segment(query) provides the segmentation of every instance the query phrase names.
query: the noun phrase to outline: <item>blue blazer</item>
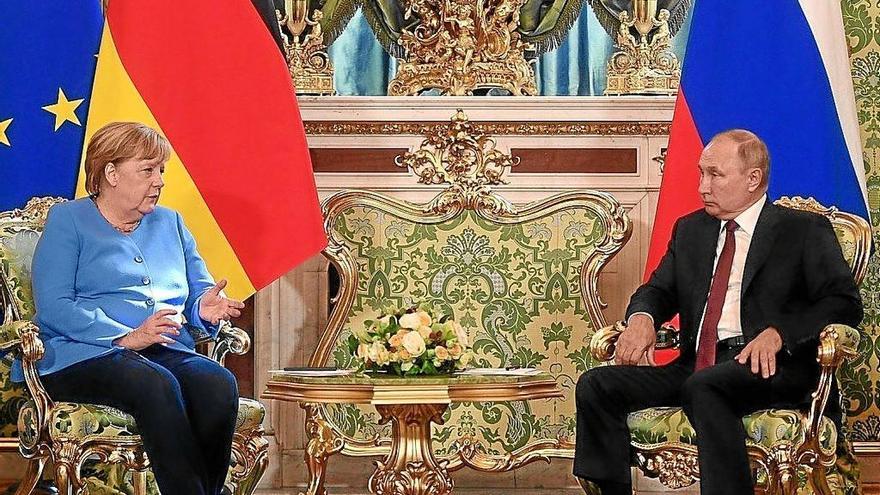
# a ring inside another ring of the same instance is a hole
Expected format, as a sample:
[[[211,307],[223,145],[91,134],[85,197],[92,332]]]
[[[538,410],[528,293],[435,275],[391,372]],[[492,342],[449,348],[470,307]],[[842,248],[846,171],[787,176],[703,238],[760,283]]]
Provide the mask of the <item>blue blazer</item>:
[[[200,298],[214,283],[195,247],[194,240],[178,212],[159,206],[152,213],[144,216],[138,228],[128,235],[119,233],[103,218],[92,199],[84,198],[59,204],[50,209],[44,231],[36,247],[32,267],[32,281],[36,310],[36,320],[45,349],[45,355],[37,364],[41,375],[49,374],[79,362],[123,350],[112,343],[135,329],[149,316],[162,309],[173,309],[182,315],[186,326],[168,347],[194,354],[194,338],[216,335],[218,327],[200,319],[198,310]],[[13,381],[23,381],[21,363],[17,359],[12,372]]]

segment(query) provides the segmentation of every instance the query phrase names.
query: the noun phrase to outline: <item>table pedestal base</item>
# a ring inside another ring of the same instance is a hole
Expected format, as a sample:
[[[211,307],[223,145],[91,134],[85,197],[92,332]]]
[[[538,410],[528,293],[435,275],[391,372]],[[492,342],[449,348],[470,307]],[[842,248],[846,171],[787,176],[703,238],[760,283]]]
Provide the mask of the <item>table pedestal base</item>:
[[[431,437],[431,423],[443,424],[442,416],[449,404],[399,404],[397,405],[376,405],[383,424],[391,420],[393,432],[391,436],[393,440],[391,452],[384,461],[377,461],[377,467],[369,481],[370,492],[379,495],[446,495],[452,493],[453,485],[444,461],[439,462],[434,458]]]

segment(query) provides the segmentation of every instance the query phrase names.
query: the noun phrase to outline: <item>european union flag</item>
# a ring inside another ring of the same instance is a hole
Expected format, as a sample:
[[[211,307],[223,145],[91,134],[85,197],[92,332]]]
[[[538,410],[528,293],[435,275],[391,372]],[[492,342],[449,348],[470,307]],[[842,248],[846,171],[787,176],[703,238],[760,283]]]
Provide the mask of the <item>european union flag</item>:
[[[23,206],[30,197],[49,195],[73,198],[83,145],[85,126],[103,24],[103,17],[99,0],[56,1],[4,0],[0,2],[0,17],[3,27],[0,31],[0,211]]]

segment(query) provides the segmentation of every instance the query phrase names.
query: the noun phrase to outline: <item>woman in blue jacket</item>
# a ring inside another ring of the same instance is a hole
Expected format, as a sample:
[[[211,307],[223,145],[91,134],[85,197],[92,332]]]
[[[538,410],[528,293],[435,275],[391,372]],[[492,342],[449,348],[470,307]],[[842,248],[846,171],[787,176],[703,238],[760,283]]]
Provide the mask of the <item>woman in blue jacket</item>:
[[[51,209],[32,264],[36,317],[46,354],[38,364],[44,386],[54,400],[109,405],[134,416],[162,495],[217,495],[221,491],[228,467],[238,403],[237,383],[231,372],[194,351],[194,340],[207,335],[215,336],[221,320],[239,316],[243,303],[226,298],[221,292],[227,281],[213,282],[179,213],[156,205],[164,184],[162,175],[171,150],[168,141],[154,130],[139,123],[111,123],[98,131],[88,145],[85,162],[87,198],[59,204]]]

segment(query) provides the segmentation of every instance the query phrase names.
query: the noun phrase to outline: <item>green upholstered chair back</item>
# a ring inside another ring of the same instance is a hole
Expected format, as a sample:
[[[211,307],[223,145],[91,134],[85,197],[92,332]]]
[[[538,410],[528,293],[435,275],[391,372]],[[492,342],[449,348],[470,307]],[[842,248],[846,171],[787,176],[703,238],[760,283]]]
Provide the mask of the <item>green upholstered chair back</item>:
[[[847,419],[847,436],[854,441],[873,439],[870,425],[876,423],[876,409],[872,409],[873,384],[880,382],[880,372],[870,363],[872,340],[864,337],[859,340],[859,349],[858,356],[845,362],[838,368],[837,377],[842,394],[843,406]],[[833,207],[825,207],[812,198],[784,197],[774,202],[780,205],[821,214],[829,218],[840,243],[844,256],[852,270],[856,283],[860,285],[867,273],[871,242],[871,229],[866,220],[858,216],[840,211]]]
[[[514,206],[488,188],[513,161],[495,150],[485,137],[468,128],[426,141],[421,150],[403,156],[399,164],[409,166],[424,183],[445,183],[450,186],[427,204],[413,204],[368,191],[343,191],[324,202],[325,224],[330,242],[325,254],[339,271],[341,287],[327,327],[311,363],[353,367],[345,342],[351,331],[387,308],[399,308],[425,301],[455,318],[468,332],[477,367],[539,367],[555,377],[565,397],[531,402],[453,404],[443,425],[435,425],[434,436],[437,454],[452,458],[465,456],[475,448],[497,461],[514,452],[509,468],[540,453],[564,456],[572,454],[575,426],[574,386],[580,374],[595,364],[588,351],[592,331],[605,325],[597,287],[599,271],[630,237],[630,223],[622,207],[608,194],[587,191],[562,194],[526,205]],[[320,408],[321,414],[345,441],[344,453],[378,453],[389,433],[371,406],[335,405]],[[458,146],[465,150],[460,161],[448,151]]]
[[[0,306],[2,304],[3,324],[7,325],[14,320],[31,319],[34,315],[34,303],[31,288],[31,264],[35,247],[43,228],[48,210],[52,205],[63,200],[59,198],[34,198],[23,208],[0,213]],[[17,437],[17,429],[18,411],[29,398],[23,384],[13,383],[10,379],[10,369],[13,357],[9,352],[0,357],[0,438]]]

